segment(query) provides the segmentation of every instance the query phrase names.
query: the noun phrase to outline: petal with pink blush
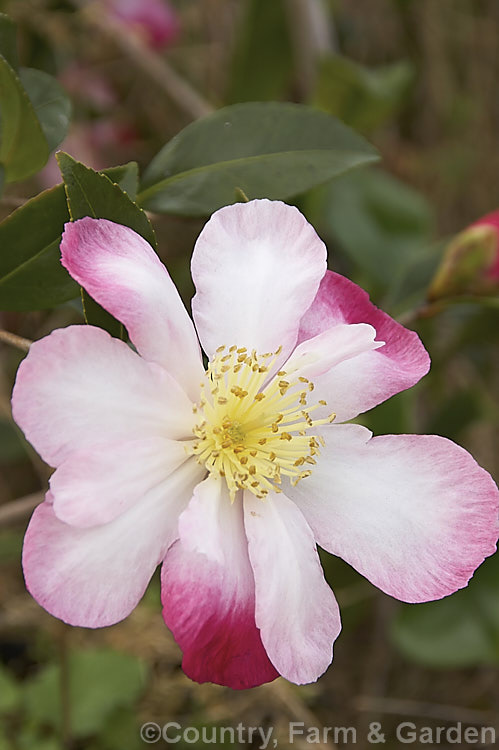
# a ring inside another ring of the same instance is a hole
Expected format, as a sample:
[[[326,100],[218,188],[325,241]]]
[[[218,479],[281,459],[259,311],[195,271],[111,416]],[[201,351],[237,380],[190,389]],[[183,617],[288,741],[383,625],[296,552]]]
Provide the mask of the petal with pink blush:
[[[132,341],[138,351],[146,360],[160,364],[171,373],[193,398],[197,395],[203,372],[199,346],[193,324],[167,271],[150,245],[132,229],[107,220],[87,217],[66,225],[61,244],[62,263],[71,275],[102,306],[125,325]]]
[[[296,505],[283,494],[269,494],[263,502],[250,493],[244,492],[244,520],[249,546],[249,554],[255,577],[256,599],[256,622],[261,632],[262,641],[271,661],[282,676],[297,684],[313,682],[327,669],[333,657],[333,644],[341,629],[339,610],[334,596],[324,578],[313,535],[304,517]]]
[[[183,652],[183,669],[190,678],[199,682],[209,681],[237,689],[249,688],[275,679],[279,674],[270,662],[262,644],[259,631],[255,624],[254,580],[248,557],[240,496],[232,505],[225,483],[210,477],[196,488],[192,499],[179,521],[180,539],[169,551],[162,569],[162,595],[164,619]]]
[[[384,346],[384,342],[375,340],[377,334],[375,329],[369,324],[341,324],[328,329],[314,337],[306,340],[299,344],[283,366],[287,374],[294,373],[311,378],[317,378],[342,362]]]
[[[154,571],[177,536],[178,517],[186,505],[200,476],[200,467],[192,460],[181,467],[162,484],[147,493],[140,502],[111,522],[88,529],[76,528],[63,523],[55,515],[50,495],[34,512],[26,534],[23,552],[23,567],[27,588],[38,603],[54,616],[74,626],[89,627],[101,627],[111,625],[125,618],[140,601]]]
[[[246,347],[262,353],[275,350],[282,345],[285,354],[289,354],[295,343],[301,317],[313,301],[326,268],[326,248],[311,226],[296,208],[277,201],[256,200],[248,203],[238,203],[221,209],[214,214],[205,226],[197,240],[192,259],[192,273],[197,292],[192,303],[195,322],[204,350],[211,357],[219,345]]]
[[[19,368],[12,398],[14,419],[43,459],[52,466],[58,466],[72,453],[118,441],[157,437],[176,439],[190,437],[193,424],[192,404],[176,381],[162,368],[141,358],[123,342],[92,326],[73,326],[55,330],[50,335],[34,343]]]
[[[301,320],[298,343],[302,343],[337,325],[367,323],[376,329],[376,340],[385,342],[384,346],[358,355],[338,364],[315,383],[320,398],[324,398],[336,413],[338,421],[345,421],[353,418],[419,381],[429,371],[430,359],[417,334],[405,328],[370,302],[367,293],[351,281],[329,270],[323,279],[318,293],[313,303]]]
[[[463,448],[442,437],[411,435],[390,435],[370,438],[371,432],[358,425],[333,425],[321,431],[326,444],[311,476],[285,490],[303,512],[320,546],[348,562],[380,589],[403,601],[420,602],[441,598],[466,585],[476,569],[486,557],[494,553],[499,532],[499,493],[492,479]]]
[[[50,481],[54,512],[60,520],[70,525],[85,528],[110,522],[137,503],[141,503],[148,492],[168,479],[169,475],[188,459],[184,442],[155,437],[141,440],[111,444],[103,448],[89,448],[85,451],[72,453],[52,475]]]

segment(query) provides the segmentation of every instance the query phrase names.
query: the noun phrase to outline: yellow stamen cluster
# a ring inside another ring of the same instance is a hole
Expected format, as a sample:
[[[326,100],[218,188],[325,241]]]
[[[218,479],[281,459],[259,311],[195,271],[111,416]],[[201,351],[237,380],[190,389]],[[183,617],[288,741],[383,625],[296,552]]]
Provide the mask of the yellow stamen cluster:
[[[334,413],[325,419],[312,420],[310,413],[327,402],[321,400],[309,408],[306,399],[315,387],[308,379],[280,371],[270,377],[282,350],[259,355],[244,348],[220,346],[208,367],[205,382],[201,384],[201,401],[193,410],[201,419],[194,429],[195,439],[189,449],[210,472],[225,477],[232,502],[238,489],[246,489],[263,499],[269,491],[278,492],[282,476],[289,476],[293,484],[310,475],[323,439],[307,433],[314,427],[332,422]]]

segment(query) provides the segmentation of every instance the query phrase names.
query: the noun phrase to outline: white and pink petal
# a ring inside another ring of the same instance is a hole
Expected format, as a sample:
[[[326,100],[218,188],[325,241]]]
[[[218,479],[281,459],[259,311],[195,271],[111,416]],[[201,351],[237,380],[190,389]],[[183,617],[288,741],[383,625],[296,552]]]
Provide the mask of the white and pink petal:
[[[66,225],[61,244],[62,263],[74,279],[80,283],[92,297],[125,326],[135,347],[146,360],[160,364],[168,370],[193,398],[197,395],[198,387],[203,371],[198,341],[193,324],[166,269],[150,245],[132,229],[104,219],[87,217]]]
[[[499,492],[490,475],[478,465],[469,453],[451,441],[441,437],[412,435],[389,435],[372,438],[369,431],[358,425],[332,425],[322,431],[326,445],[311,476],[285,490],[305,515],[319,545],[348,562],[380,589],[405,602],[421,602],[441,598],[467,585],[475,570],[486,557],[494,553],[499,532]]]
[[[270,494],[263,502],[250,493],[244,492],[244,518],[249,547],[249,554],[255,578],[256,602],[256,622],[261,632],[262,641],[271,661],[281,675],[294,683],[302,684],[316,681],[329,666],[333,656],[333,644],[341,629],[340,615],[334,595],[324,578],[313,535],[304,517],[296,505],[283,494]]]
[[[192,259],[192,275],[197,290],[192,304],[195,323],[203,347],[210,358],[220,345],[244,347],[262,353],[275,350],[282,345],[284,357],[294,348],[301,318],[314,299],[326,269],[326,248],[311,226],[297,209],[278,201],[255,200],[248,203],[238,203],[221,209],[214,214],[203,229],[196,243]]]
[[[86,529],[71,526],[59,520],[54,513],[51,494],[35,511],[26,533],[23,551],[23,567],[27,588],[36,601],[51,614],[71,625],[94,628],[111,625],[127,617],[141,599],[153,573],[178,535],[178,517],[186,505],[199,478],[199,466],[192,460],[178,469],[166,482],[149,491],[141,501],[110,523]]]
[[[416,333],[404,327],[370,302],[367,293],[355,284],[339,274],[327,271],[322,281],[315,300],[301,320],[298,342],[299,346],[338,325],[369,323],[376,331],[376,340],[384,342],[383,346],[363,352],[339,363],[321,376],[315,383],[320,398],[324,398],[336,413],[338,421],[346,421],[372,408],[393,395],[414,385],[428,372],[430,364],[429,356]]]
[[[162,571],[162,595],[164,619],[183,652],[182,668],[190,678],[199,682],[208,681],[238,689],[249,688],[276,679],[278,673],[266,654],[255,620],[254,580],[248,556],[240,498],[231,504],[226,485],[220,479],[209,477],[195,489],[192,500],[179,520],[180,538],[168,552]]]
[[[54,512],[60,520],[70,525],[85,528],[110,522],[137,503],[141,503],[148,492],[166,481],[173,472],[188,459],[185,442],[170,440],[161,436],[139,440],[112,443],[108,446],[88,449],[72,453],[52,475],[50,481]]]
[[[305,340],[298,345],[284,365],[286,374],[293,374],[315,380],[343,362],[372,351],[384,346],[384,342],[376,340],[377,331],[370,324],[339,324],[309,339]]]
[[[159,437],[182,440],[191,436],[194,422],[191,402],[173,377],[158,365],[146,362],[121,341],[113,338],[103,330],[90,326],[72,326],[67,328],[54,330],[50,335],[32,344],[28,354],[19,367],[12,398],[13,416],[29,441],[49,465],[58,466],[72,453],[117,441]]]

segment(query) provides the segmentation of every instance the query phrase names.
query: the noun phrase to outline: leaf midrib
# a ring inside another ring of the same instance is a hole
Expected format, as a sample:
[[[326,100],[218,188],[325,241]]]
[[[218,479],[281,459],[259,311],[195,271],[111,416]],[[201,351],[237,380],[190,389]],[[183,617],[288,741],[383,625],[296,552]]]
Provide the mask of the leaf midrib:
[[[335,153],[343,155],[357,156],[360,161],[378,161],[380,157],[375,153],[364,155],[356,151],[335,149],[331,148],[323,149],[297,149],[289,151],[281,151],[214,162],[210,164],[183,171],[154,183],[138,193],[137,198],[137,202],[141,202],[166,186],[191,176],[204,172],[208,172],[228,166],[236,165],[281,156],[290,156],[298,154],[314,154]]]

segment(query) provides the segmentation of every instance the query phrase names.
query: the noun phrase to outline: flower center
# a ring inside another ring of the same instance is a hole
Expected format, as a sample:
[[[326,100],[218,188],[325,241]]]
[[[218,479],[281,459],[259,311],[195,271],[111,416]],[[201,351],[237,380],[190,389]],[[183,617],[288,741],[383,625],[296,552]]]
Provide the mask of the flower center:
[[[283,369],[269,380],[269,376],[282,349],[261,355],[243,348],[220,346],[207,368],[206,381],[201,384],[201,400],[193,409],[201,418],[193,431],[196,437],[190,448],[200,464],[205,465],[209,472],[225,478],[232,502],[238,489],[246,489],[262,499],[271,491],[278,492],[282,476],[289,476],[293,485],[310,475],[324,439],[309,433],[314,427],[332,422],[335,414],[324,419],[312,420],[310,413],[321,406],[328,405],[322,400],[309,408],[307,398],[315,386],[305,377],[294,376]]]

